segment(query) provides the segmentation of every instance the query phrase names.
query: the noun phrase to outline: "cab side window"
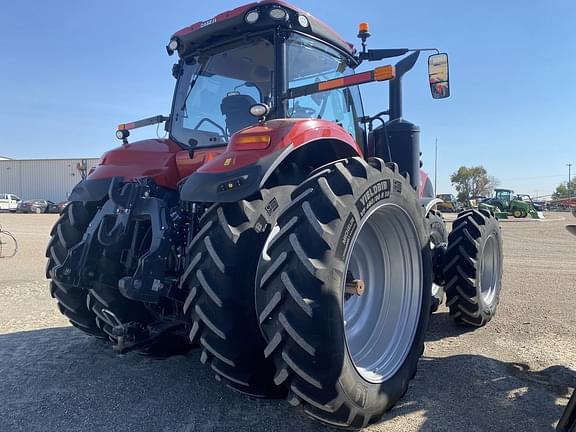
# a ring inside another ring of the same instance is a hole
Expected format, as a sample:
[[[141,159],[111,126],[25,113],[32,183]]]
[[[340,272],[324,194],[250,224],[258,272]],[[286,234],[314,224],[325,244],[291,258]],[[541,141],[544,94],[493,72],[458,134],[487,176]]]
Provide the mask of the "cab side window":
[[[288,88],[293,88],[315,83],[321,81],[337,78],[352,74],[353,70],[348,66],[344,57],[334,49],[317,41],[298,35],[292,35],[287,42],[288,74]],[[357,141],[363,141],[362,129],[358,120],[362,113],[355,112],[362,109],[357,86],[321,92],[288,100],[287,116],[294,118],[305,118],[324,119],[337,123]]]

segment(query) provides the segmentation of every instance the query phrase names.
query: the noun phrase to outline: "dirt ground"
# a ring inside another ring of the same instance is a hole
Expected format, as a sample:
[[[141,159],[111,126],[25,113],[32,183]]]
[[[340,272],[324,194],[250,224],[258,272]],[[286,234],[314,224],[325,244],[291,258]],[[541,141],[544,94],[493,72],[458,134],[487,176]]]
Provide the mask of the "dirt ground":
[[[251,399],[232,391],[215,381],[209,369],[200,363],[198,353],[164,359],[155,359],[134,354],[117,356],[108,347],[71,327],[59,313],[49,294],[44,274],[44,249],[57,215],[22,215],[0,214],[0,225],[17,237],[20,248],[16,258],[0,260],[0,431],[107,431],[326,431],[330,430],[310,420],[283,401]],[[367,429],[371,431],[552,431],[576,382],[576,268],[575,264],[576,238],[569,237],[563,226],[576,220],[568,214],[548,214],[545,221],[504,221],[505,263],[503,292],[497,316],[486,328],[466,333],[452,324],[444,307],[433,316],[425,351],[417,374],[403,400],[385,416],[384,421]]]

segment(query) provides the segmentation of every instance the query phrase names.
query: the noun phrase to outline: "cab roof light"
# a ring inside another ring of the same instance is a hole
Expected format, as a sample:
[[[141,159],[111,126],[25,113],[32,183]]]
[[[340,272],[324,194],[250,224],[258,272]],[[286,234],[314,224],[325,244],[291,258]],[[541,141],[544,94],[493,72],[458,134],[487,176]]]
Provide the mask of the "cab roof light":
[[[306,28],[307,26],[308,28],[310,24],[309,21],[307,17],[303,15],[299,15],[298,18],[298,22],[300,25],[301,26]]]
[[[280,7],[274,7],[270,9],[269,14],[270,17],[275,20],[287,20],[288,16],[287,11],[284,9]]]
[[[257,9],[253,9],[246,14],[244,19],[247,24],[252,24],[256,23],[259,19],[260,15],[259,11]]]
[[[179,39],[175,38],[172,38],[166,47],[167,52],[170,56],[174,54],[174,52],[178,50],[180,44]]]

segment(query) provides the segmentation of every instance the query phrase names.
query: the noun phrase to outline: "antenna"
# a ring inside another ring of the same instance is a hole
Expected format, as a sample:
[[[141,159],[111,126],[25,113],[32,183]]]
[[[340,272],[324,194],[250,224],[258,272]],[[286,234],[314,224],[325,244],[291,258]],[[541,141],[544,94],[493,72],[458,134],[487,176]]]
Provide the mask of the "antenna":
[[[437,170],[438,150],[438,140],[436,136],[435,143],[435,153],[434,172],[434,193],[436,194],[438,193],[437,188]]]

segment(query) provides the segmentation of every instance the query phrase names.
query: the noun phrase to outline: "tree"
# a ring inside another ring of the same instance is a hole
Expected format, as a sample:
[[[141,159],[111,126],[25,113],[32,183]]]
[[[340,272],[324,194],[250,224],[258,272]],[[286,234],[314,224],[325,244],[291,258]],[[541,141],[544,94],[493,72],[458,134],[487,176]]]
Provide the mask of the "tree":
[[[555,191],[552,195],[552,199],[557,199],[568,198],[569,194],[568,193],[568,182],[566,181],[557,186]],[[576,196],[576,179],[573,178],[570,183],[571,183],[570,192],[571,190],[571,196],[574,197]]]
[[[491,194],[495,185],[496,185],[500,182],[494,176],[488,176],[486,169],[482,166],[468,167],[462,166],[450,176],[451,183],[458,193],[458,200],[462,203],[467,205],[472,197],[477,196],[486,196]]]

